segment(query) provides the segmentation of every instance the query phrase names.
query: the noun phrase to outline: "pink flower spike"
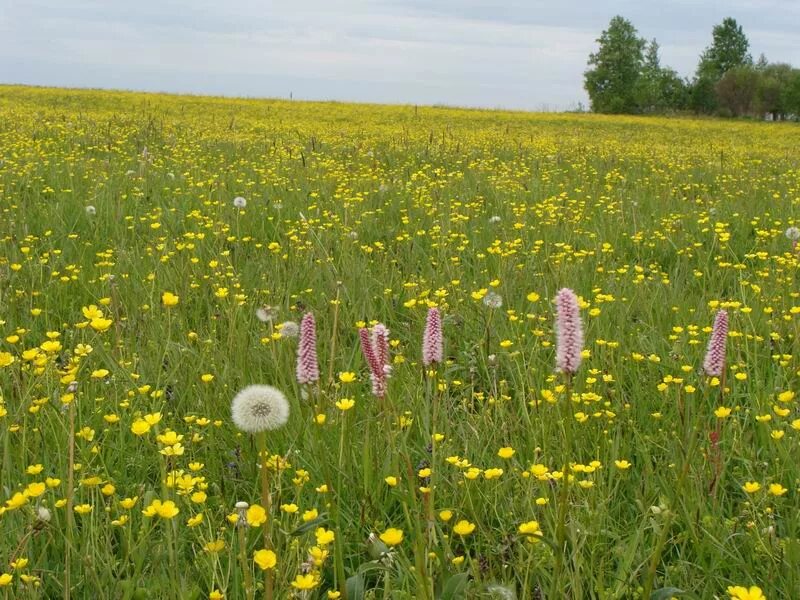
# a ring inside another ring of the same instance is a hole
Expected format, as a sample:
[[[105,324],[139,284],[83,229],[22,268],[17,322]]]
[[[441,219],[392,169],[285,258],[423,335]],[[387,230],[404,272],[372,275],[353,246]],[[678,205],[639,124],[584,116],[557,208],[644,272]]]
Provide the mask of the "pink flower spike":
[[[563,288],[557,292],[555,301],[556,305],[556,366],[558,371],[570,374],[575,374],[581,364],[584,339],[578,299],[574,292],[567,288]]]
[[[441,316],[438,308],[433,307],[428,310],[422,343],[422,359],[424,367],[428,367],[433,363],[439,363],[443,362],[443,338]]]
[[[720,377],[725,369],[726,344],[729,324],[727,311],[723,310],[719,310],[716,314],[703,365],[704,370],[707,375],[711,377]]]
[[[315,320],[313,314],[309,312],[303,316],[300,324],[300,328],[296,372],[298,383],[303,384],[310,384],[319,381],[319,369],[316,348],[316,341]]]

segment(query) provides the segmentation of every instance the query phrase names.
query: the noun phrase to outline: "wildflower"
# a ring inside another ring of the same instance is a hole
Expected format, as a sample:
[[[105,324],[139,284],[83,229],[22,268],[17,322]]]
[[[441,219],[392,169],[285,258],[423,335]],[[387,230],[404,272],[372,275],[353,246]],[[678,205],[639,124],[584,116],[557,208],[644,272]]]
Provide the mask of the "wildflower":
[[[459,536],[464,537],[471,534],[474,530],[476,526],[472,523],[466,520],[460,520],[453,528],[453,532]]]
[[[398,545],[402,542],[404,534],[402,530],[394,528],[389,528],[379,536],[381,541],[385,543],[389,547]]]
[[[180,511],[173,501],[169,500],[163,502],[160,500],[156,499],[151,502],[151,504],[142,511],[142,514],[147,517],[153,517],[157,515],[163,519],[170,519],[176,516]]]
[[[328,530],[323,527],[316,528],[315,534],[317,545],[322,546],[328,545],[334,541],[335,537],[335,532]]]
[[[289,414],[289,404],[284,394],[274,387],[267,385],[252,385],[243,389],[234,397],[231,408],[232,418],[238,428],[248,433],[256,433],[281,427],[287,422]]]
[[[704,360],[703,367],[707,376],[720,377],[724,369],[725,363],[725,358],[726,342],[728,331],[728,316],[726,310],[719,310],[716,315],[708,345],[707,352]]]
[[[781,496],[787,493],[788,490],[779,483],[773,483],[769,485],[768,490],[769,494],[775,496]]]
[[[615,460],[614,463],[617,468],[621,470],[626,470],[630,468],[631,464],[629,461],[625,460]]]
[[[796,227],[792,226],[787,228],[784,235],[788,239],[793,242],[798,242],[800,239],[800,230]]]
[[[295,338],[299,336],[300,330],[300,326],[296,322],[292,321],[285,321],[277,327],[280,333],[283,337],[290,338]]]
[[[728,586],[727,591],[731,600],[767,600],[760,588],[756,586],[751,586],[749,589],[742,586]]]
[[[523,535],[532,536],[542,536],[543,534],[540,529],[539,523],[536,521],[530,521],[520,525],[518,529],[519,533]]]
[[[278,309],[274,307],[268,305],[264,305],[256,309],[256,317],[262,322],[272,322],[278,314]]]
[[[240,196],[238,196],[233,199],[233,206],[239,209],[242,209],[246,207],[247,203],[246,199]]]
[[[4,573],[0,574],[0,587],[4,587],[10,585],[13,580],[13,575],[8,573]]]
[[[579,311],[579,305],[577,297],[571,289],[563,288],[556,294],[556,306],[557,316],[556,320],[557,346],[556,352],[557,356],[556,362],[557,370],[569,374],[574,374],[578,369],[581,363],[584,340],[583,335],[583,329]]]
[[[162,302],[163,306],[167,307],[167,308],[175,306],[179,303],[179,296],[167,291],[162,294]]]
[[[498,294],[492,291],[490,291],[483,297],[482,301],[484,305],[491,309],[498,309],[502,307],[503,303],[502,297]]]
[[[355,402],[353,399],[343,398],[335,402],[335,406],[342,411],[346,411],[354,407]]]
[[[303,316],[300,325],[300,338],[298,348],[296,372],[297,381],[301,384],[311,384],[319,380],[319,370],[316,349],[316,341],[315,320],[313,314],[309,312]]]
[[[246,515],[247,523],[252,527],[258,527],[267,522],[267,515],[265,509],[259,505],[251,505],[247,510]]]
[[[343,383],[350,383],[356,380],[356,374],[352,372],[340,372],[338,375],[339,380]]]
[[[275,552],[266,549],[262,549],[254,552],[254,562],[263,570],[273,569],[277,563],[277,558]]]
[[[371,334],[365,327],[359,330],[362,353],[370,369],[370,375],[373,395],[379,398],[384,397],[386,392],[386,381],[391,369],[389,365],[389,330],[383,325],[379,323],[374,326]]]
[[[757,482],[746,482],[742,488],[746,493],[750,494],[758,492],[761,488],[761,485]]]
[[[92,217],[96,215],[96,208],[92,205],[87,205],[84,210],[87,216]]]
[[[428,310],[422,345],[422,354],[423,366],[428,367],[434,363],[441,363],[443,360],[443,338],[441,316],[438,308],[434,307]]]
[[[313,573],[304,575],[299,573],[291,583],[292,587],[299,590],[309,590],[314,589],[320,583],[317,575]]]

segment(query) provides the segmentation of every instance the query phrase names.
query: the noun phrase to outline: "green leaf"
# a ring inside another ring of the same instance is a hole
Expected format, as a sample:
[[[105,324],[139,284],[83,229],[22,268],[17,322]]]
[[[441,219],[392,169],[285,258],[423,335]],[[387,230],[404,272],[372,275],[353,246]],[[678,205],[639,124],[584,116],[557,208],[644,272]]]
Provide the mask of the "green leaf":
[[[314,529],[327,521],[327,517],[321,516],[313,520],[305,523],[301,525],[290,533],[289,536],[295,537],[303,534]]]
[[[365,592],[365,587],[363,578],[360,573],[356,573],[356,574],[348,578],[345,583],[347,599],[350,600],[363,600]]]
[[[682,590],[674,587],[666,587],[653,591],[650,596],[650,600],[668,600],[674,596],[678,596],[686,593]]]
[[[443,587],[442,593],[439,600],[460,600],[466,598],[466,592],[469,584],[468,573],[458,573],[448,578]]]

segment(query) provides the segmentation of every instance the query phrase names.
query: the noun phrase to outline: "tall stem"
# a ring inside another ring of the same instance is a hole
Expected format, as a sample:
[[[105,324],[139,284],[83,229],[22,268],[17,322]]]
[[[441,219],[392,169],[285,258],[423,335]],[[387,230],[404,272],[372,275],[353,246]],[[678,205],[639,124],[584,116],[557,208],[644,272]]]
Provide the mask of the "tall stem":
[[[272,521],[271,506],[271,497],[269,489],[269,471],[267,461],[266,432],[259,432],[257,438],[261,486],[261,503],[264,508],[267,515],[267,520],[263,527],[263,544],[265,549],[271,550],[271,525]],[[272,600],[273,596],[273,569],[268,569],[264,571],[264,596],[265,600]]]
[[[569,491],[569,467],[572,442],[571,438],[572,422],[572,374],[566,374],[565,397],[563,404],[564,439],[563,454],[563,468],[558,510],[558,519],[556,535],[557,551],[553,582],[554,590],[559,590],[563,593],[565,587],[560,581],[564,566],[564,561],[567,550],[566,526],[568,513]]]
[[[70,600],[71,594],[71,583],[70,579],[71,563],[71,553],[73,542],[73,536],[74,472],[75,408],[75,397],[69,405],[68,456],[68,465],[66,499],[66,536],[65,559],[64,586],[64,600]]]

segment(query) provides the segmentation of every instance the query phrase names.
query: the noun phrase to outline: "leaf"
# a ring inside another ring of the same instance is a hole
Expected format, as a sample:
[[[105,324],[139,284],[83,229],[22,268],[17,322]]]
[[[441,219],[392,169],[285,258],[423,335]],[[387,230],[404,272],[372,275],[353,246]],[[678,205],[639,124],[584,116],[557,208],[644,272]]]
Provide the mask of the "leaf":
[[[653,591],[650,596],[650,600],[668,600],[674,596],[682,595],[686,593],[679,588],[671,587],[665,587]]]
[[[440,600],[460,600],[466,598],[466,593],[469,582],[468,577],[468,573],[458,573],[448,578],[444,585],[440,598]]]
[[[311,521],[305,523],[301,525],[290,533],[289,536],[295,537],[303,534],[314,529],[327,521],[326,518],[321,516]]]
[[[363,600],[365,592],[365,587],[363,578],[360,573],[356,573],[356,574],[348,578],[345,583],[347,600]]]

